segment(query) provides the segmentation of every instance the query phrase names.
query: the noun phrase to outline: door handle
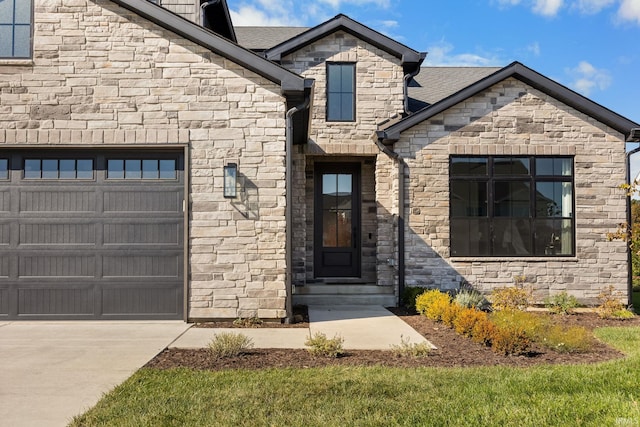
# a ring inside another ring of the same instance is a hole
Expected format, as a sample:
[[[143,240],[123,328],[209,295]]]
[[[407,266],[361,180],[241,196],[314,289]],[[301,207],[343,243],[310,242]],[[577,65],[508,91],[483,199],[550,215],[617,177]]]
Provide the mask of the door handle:
[[[353,227],[352,232],[352,236],[353,248],[356,249],[357,249],[357,228],[355,227]]]

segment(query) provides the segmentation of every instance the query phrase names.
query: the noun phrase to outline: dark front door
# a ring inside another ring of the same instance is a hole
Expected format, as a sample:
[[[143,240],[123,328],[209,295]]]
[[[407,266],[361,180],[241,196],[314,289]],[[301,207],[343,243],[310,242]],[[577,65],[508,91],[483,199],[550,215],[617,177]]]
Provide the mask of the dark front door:
[[[315,187],[315,239],[315,277],[360,277],[360,164],[316,164]]]

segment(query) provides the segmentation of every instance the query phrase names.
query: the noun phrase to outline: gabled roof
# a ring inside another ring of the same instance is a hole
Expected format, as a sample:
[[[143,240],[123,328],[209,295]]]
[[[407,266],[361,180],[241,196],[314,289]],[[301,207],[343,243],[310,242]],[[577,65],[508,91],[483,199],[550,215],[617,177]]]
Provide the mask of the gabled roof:
[[[230,60],[252,71],[281,86],[281,91],[283,95],[304,93],[305,85],[304,78],[210,31],[170,11],[147,0],[110,0],[115,3],[126,8],[168,30],[173,32]]]
[[[418,75],[414,76],[408,87],[409,101],[409,111],[415,112],[435,103],[482,79],[495,72],[500,70],[501,67],[426,67],[422,66]]]
[[[424,60],[425,54],[416,51],[342,14],[340,14],[335,17],[292,38],[266,51],[264,56],[268,59],[275,61],[280,61],[282,57],[337,31],[344,31],[353,35],[375,46],[400,59],[406,70],[414,69]]]
[[[290,39],[308,30],[308,27],[270,27],[248,26],[236,26],[235,31],[237,38],[237,43],[250,50],[262,52]]]
[[[512,77],[523,82],[571,107],[624,134],[628,138],[632,128],[638,128],[640,125],[602,106],[558,83],[540,74],[518,62],[513,63],[438,102],[400,120],[377,132],[378,137],[387,142],[393,142],[399,139],[402,132],[442,112],[508,78]]]

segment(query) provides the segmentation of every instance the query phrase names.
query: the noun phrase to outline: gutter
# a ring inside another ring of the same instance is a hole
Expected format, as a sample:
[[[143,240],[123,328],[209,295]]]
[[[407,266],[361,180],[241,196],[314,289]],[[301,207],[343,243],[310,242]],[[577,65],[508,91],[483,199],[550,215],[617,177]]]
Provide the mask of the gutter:
[[[376,143],[380,150],[397,162],[398,168],[398,238],[398,306],[400,303],[405,285],[405,198],[405,182],[404,177],[405,167],[405,163],[398,153],[388,148],[382,141],[385,139],[384,132],[377,132]]]
[[[293,164],[292,160],[293,140],[293,115],[300,111],[307,109],[311,102],[311,90],[305,91],[304,101],[300,104],[290,109],[286,112],[286,145],[285,149],[286,163],[286,182],[285,186],[286,190],[286,209],[285,213],[286,225],[286,277],[285,281],[286,291],[286,314],[285,323],[289,324],[293,322],[293,306],[292,302],[293,294],[293,283],[292,279],[293,273]],[[313,83],[310,83],[310,89],[313,89]]]

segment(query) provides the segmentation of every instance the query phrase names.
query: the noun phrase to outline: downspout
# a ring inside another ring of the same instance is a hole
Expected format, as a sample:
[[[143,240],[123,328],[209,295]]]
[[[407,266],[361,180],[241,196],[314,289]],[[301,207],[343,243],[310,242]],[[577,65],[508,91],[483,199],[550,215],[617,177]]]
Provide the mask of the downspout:
[[[404,103],[404,114],[407,115],[411,114],[409,107],[409,83],[415,76],[419,74],[420,70],[420,65],[418,65],[415,70],[409,73],[405,74],[403,81]]]
[[[293,170],[292,152],[293,146],[293,115],[298,112],[308,108],[312,96],[306,93],[303,103],[293,107],[286,112],[286,209],[285,213],[286,221],[286,278],[285,282],[286,290],[286,314],[285,323],[289,324],[293,322],[293,306],[292,302],[293,294],[293,285],[292,281],[293,269]]]
[[[631,242],[627,241],[627,255],[628,277],[627,283],[628,291],[628,306],[630,309],[633,305],[633,268],[632,263]],[[633,154],[640,152],[640,145],[639,147],[627,153],[626,154],[626,184],[632,185],[631,178],[630,161]],[[626,201],[627,209],[627,220],[629,237],[630,239],[633,226],[632,221],[631,204],[631,194],[627,193]]]
[[[398,302],[400,303],[404,289],[405,283],[405,184],[404,179],[405,163],[398,153],[385,146],[382,141],[385,137],[378,136],[376,143],[380,150],[394,160],[398,166],[398,253]]]

